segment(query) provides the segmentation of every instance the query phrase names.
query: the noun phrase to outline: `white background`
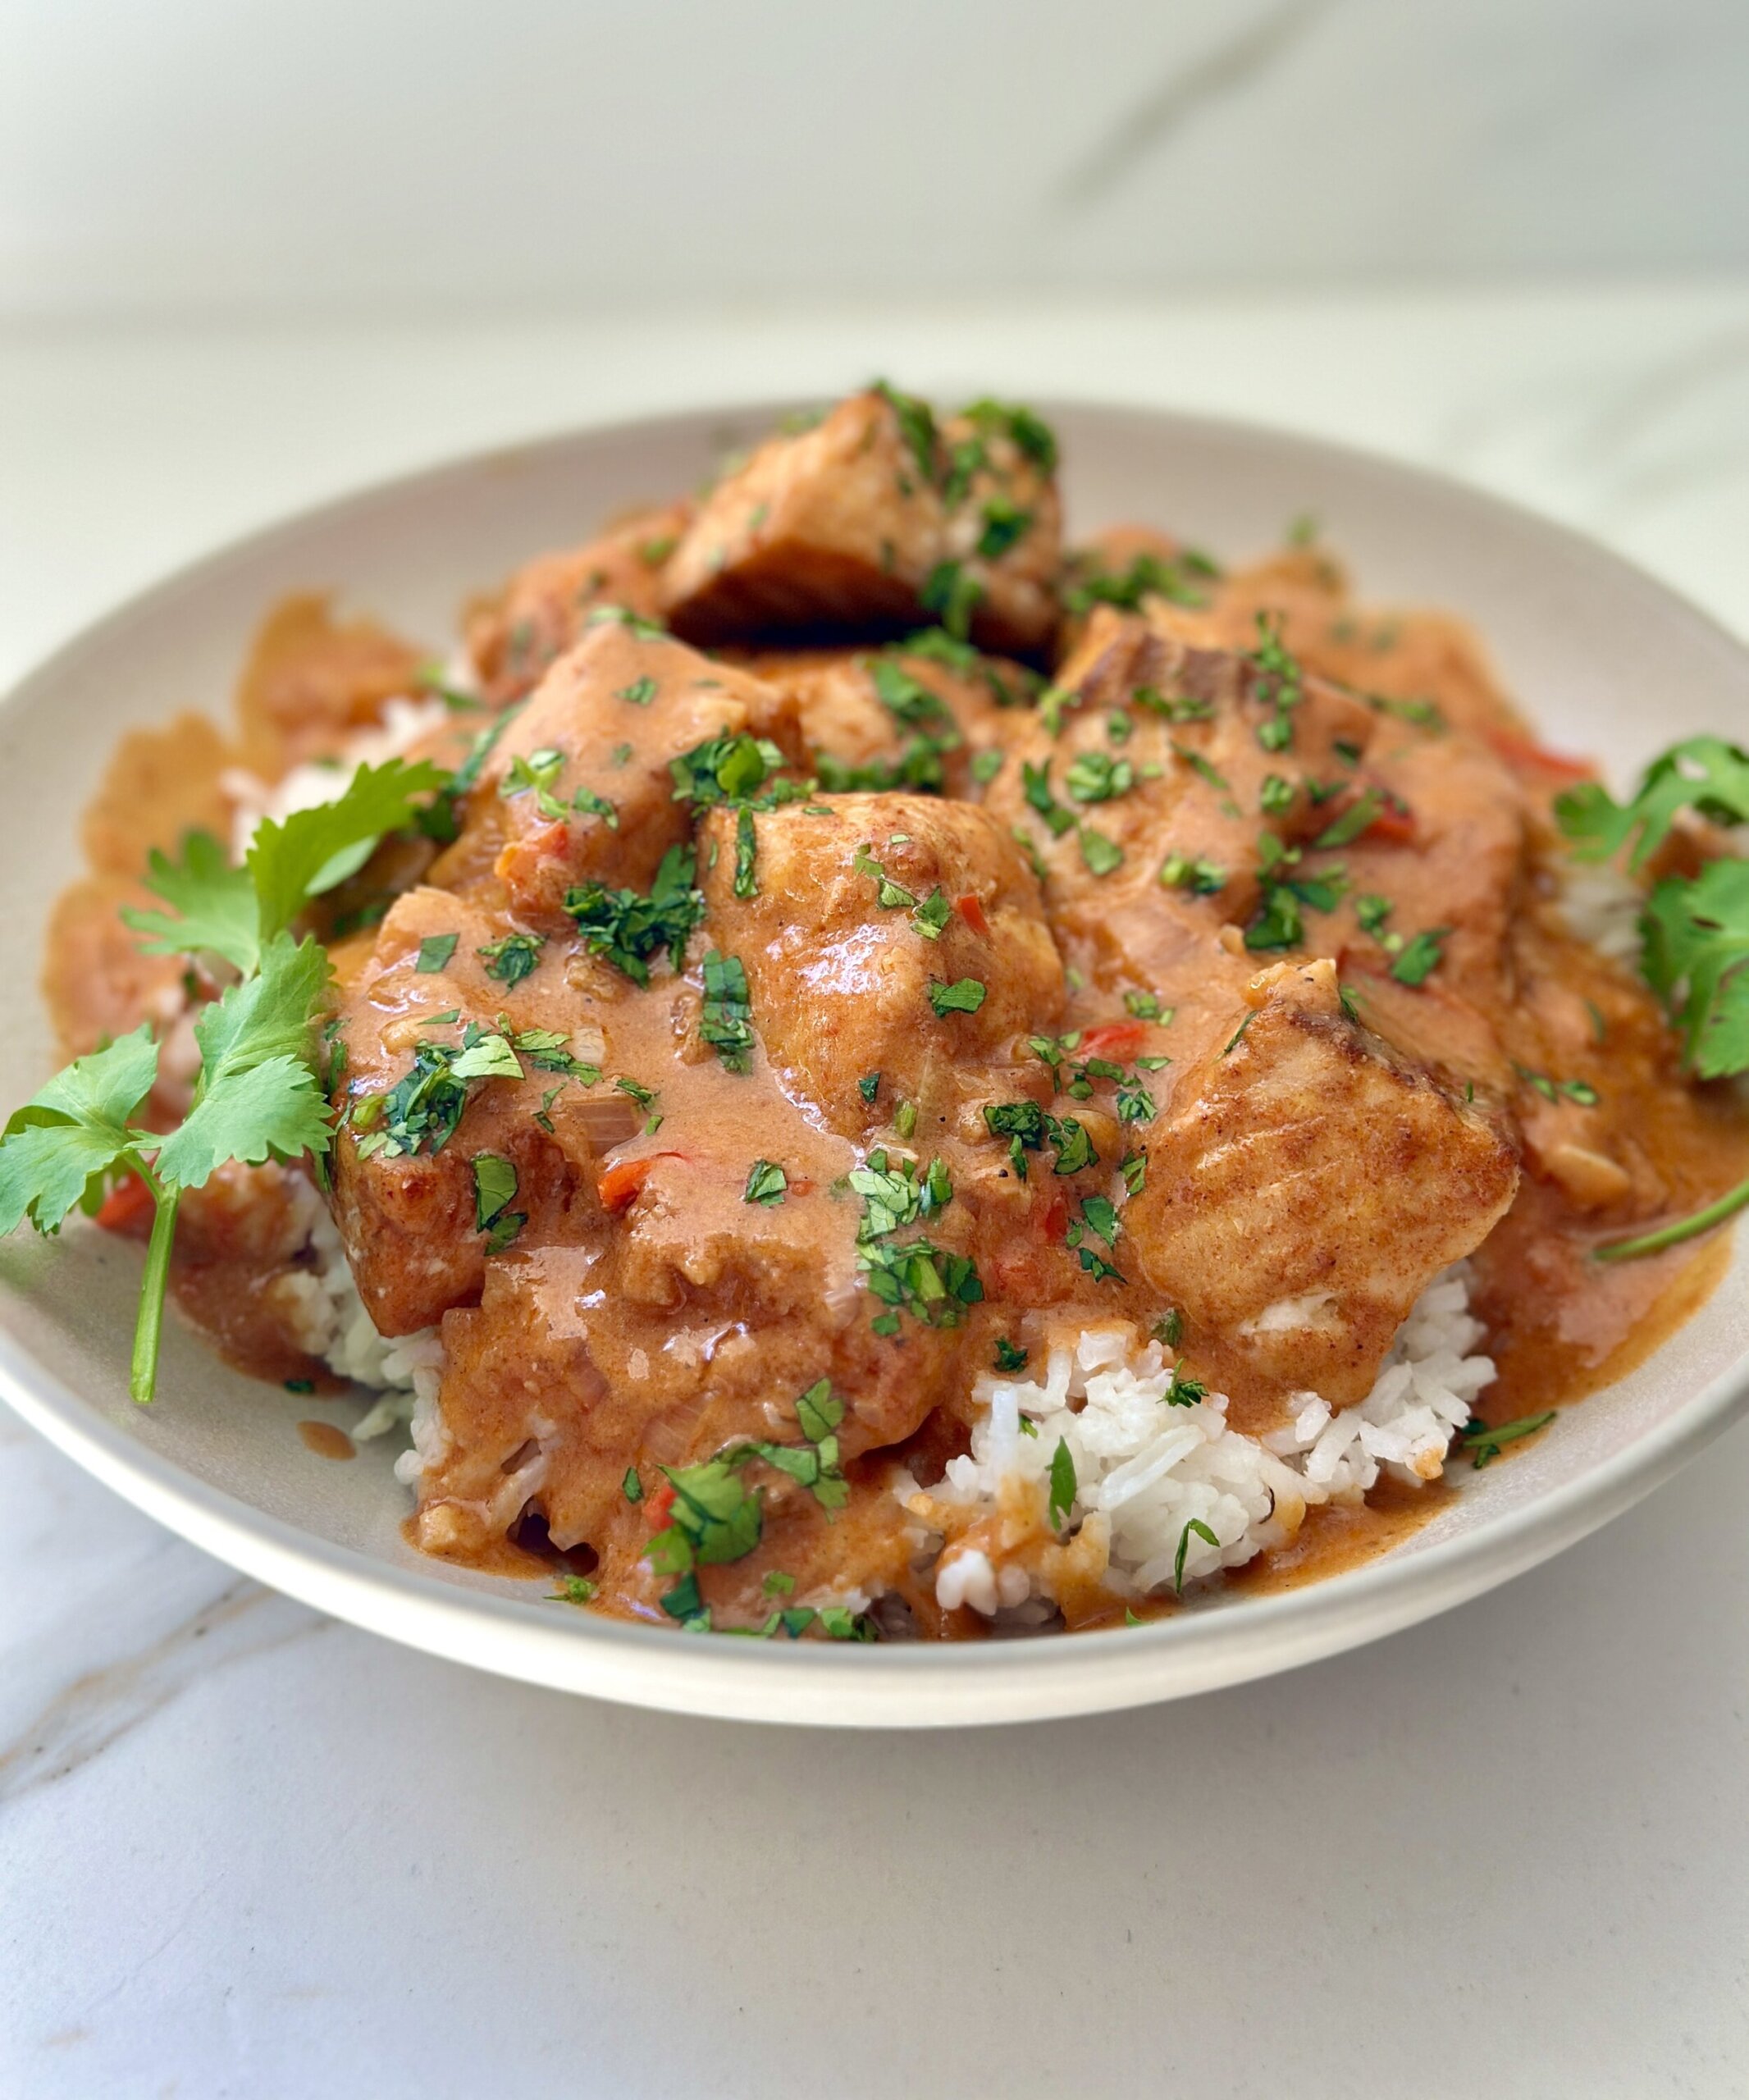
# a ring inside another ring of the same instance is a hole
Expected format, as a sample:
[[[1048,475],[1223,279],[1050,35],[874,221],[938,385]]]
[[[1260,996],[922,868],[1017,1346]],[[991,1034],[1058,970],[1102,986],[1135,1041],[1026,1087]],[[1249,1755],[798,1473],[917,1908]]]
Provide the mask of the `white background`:
[[[696,303],[700,297],[1113,290],[1708,268],[1749,262],[1749,8],[1738,0],[0,0],[0,310],[167,313],[416,308],[438,322],[483,307]]]

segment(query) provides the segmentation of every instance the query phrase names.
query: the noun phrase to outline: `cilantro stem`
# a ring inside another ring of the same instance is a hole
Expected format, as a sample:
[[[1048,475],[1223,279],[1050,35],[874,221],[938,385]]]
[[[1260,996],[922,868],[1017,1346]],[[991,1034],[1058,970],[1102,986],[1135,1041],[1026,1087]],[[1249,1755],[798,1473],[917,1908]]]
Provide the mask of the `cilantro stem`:
[[[153,1399],[163,1309],[180,1190],[180,1186],[162,1185],[142,1166],[142,1171],[156,1201],[156,1211],[143,1276],[130,1367],[130,1390],[133,1401],[144,1406]]]
[[[1594,1258],[1600,1261],[1620,1261],[1650,1255],[1706,1231],[1749,1205],[1749,1180],[1746,1180],[1709,1206],[1687,1217],[1642,1235],[1599,1246],[1592,1250]]]

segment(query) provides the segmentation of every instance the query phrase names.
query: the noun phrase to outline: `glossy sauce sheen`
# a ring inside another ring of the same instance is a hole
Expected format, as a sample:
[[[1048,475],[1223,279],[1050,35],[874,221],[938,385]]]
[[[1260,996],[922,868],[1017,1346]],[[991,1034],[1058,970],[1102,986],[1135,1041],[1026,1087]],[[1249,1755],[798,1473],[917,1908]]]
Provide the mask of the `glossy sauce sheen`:
[[[1699,1304],[1723,1269],[1725,1240],[1610,1267],[1589,1258],[1597,1243],[1703,1203],[1749,1171],[1749,1139],[1733,1102],[1688,1088],[1650,996],[1564,929],[1550,796],[1582,770],[1534,745],[1467,631],[1441,615],[1363,614],[1323,553],[1290,553],[1203,587],[1203,603],[1071,612],[1054,646],[1039,641],[1039,571],[990,564],[989,632],[1055,663],[1058,719],[1034,704],[1039,678],[1000,657],[952,664],[890,646],[700,653],[586,612],[605,596],[716,642],[784,605],[803,627],[897,600],[854,532],[807,555],[819,520],[776,468],[754,463],[755,503],[724,491],[533,565],[469,627],[493,704],[517,703],[445,848],[392,843],[331,906],[381,923],[333,945],[345,1057],[333,1203],[367,1307],[390,1335],[441,1322],[450,1454],[429,1476],[409,1535],[427,1550],[518,1573],[563,1554],[599,1573],[602,1609],[660,1620],[661,1584],[644,1558],[664,1476],[747,1438],[797,1443],[794,1395],[829,1378],[850,1502],[829,1523],[811,1496],[774,1481],[756,1550],[701,1573],[719,1625],[758,1620],[776,1578],[900,1596],[925,1636],[979,1636],[975,1614],[937,1611],[886,1480],[896,1454],[926,1482],[967,1442],[973,1385],[1000,1340],[1041,1355],[1052,1331],[1117,1318],[1142,1333],[1176,1308],[1183,1367],[1230,1394],[1235,1425],[1261,1432],[1307,1385],[1344,1405],[1364,1396],[1404,1310],[1433,1272],[1468,1254],[1500,1376],[1480,1408],[1494,1422],[1571,1399],[1619,1374]],[[87,833],[94,868],[56,915],[47,986],[70,1048],[179,1007],[180,959],[139,959],[115,929],[146,848],[210,813],[223,747],[187,724],[123,750]],[[187,1203],[174,1276],[179,1303],[237,1362],[271,1377],[312,1377],[285,1282],[306,1259],[289,1170],[225,1170]],[[265,770],[337,745],[404,679],[413,651],[299,600],[270,621],[244,686],[245,749]],[[905,1309],[893,1335],[876,1331],[849,1173],[879,1153],[946,1169],[952,1200],[906,1228],[978,1275],[952,1325]],[[538,1069],[477,1086],[441,1148],[372,1153],[357,1116],[404,1080],[420,1043],[459,1048],[475,1031],[554,1031],[587,1071]],[[677,974],[658,951],[644,986],[589,947],[566,903],[588,884],[645,894],[669,851],[691,848],[705,911]],[[751,816],[756,890],[737,881],[748,833],[735,811],[677,801],[669,764],[713,737],[760,737],[783,778],[864,770]],[[1381,1552],[1438,1508],[1441,1491],[1385,1486],[1366,1509],[1315,1511],[1295,1542],[1237,1578],[1255,1588],[1321,1576]],[[983,1111],[1024,1102],[1077,1123],[1095,1163],[1057,1173],[1048,1144],[1012,1156]],[[753,1033],[738,1071],[706,1039],[706,951],[745,968]],[[1268,906],[1268,855],[1304,879],[1346,882],[1288,941],[1246,945]],[[520,1226],[495,1253],[476,1221],[475,1158],[510,1162]],[[1257,653],[1266,611],[1304,678],[1285,742],[1270,745],[1270,660]],[[1282,1341],[1254,1316],[1304,1291],[1331,1299],[1336,1317]],[[924,568],[951,523],[904,513],[889,527]],[[1438,926],[1441,953],[1418,984],[1391,975],[1406,940]],[[945,732],[934,793],[914,792],[918,726]],[[1175,543],[1133,527],[1095,550],[1108,565]],[[487,968],[507,936],[538,951],[518,982]],[[1369,795],[1384,815],[1332,846],[1325,829]],[[1089,1237],[1087,1199],[1116,1193],[1117,1237]],[[975,1010],[936,1011],[929,988],[980,984]],[[517,765],[547,766],[560,813],[515,783]],[[782,1201],[747,1200],[757,1162],[783,1166]],[[1219,874],[1212,888],[1160,879],[1167,857]],[[1107,1623],[1110,1597],[1092,1587],[1066,1618]],[[467,721],[432,741],[452,766],[473,739]],[[911,907],[938,892],[946,914],[929,938]],[[1053,1069],[1027,1040],[1080,1035]],[[1120,1069],[1065,1091],[1089,1057]],[[1133,1194],[1113,1178],[1124,1159],[1147,1161]],[[426,943],[454,936],[441,966],[420,968]],[[880,432],[833,455],[849,475]]]

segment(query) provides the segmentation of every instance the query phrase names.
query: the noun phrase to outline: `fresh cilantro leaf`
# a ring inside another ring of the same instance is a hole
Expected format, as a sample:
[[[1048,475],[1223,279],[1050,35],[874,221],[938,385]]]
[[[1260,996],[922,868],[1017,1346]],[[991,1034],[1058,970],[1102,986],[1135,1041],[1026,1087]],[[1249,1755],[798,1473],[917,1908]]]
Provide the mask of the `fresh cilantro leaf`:
[[[312,1018],[326,993],[329,973],[326,953],[313,939],[297,943],[280,932],[263,949],[261,974],[235,985],[204,1009],[194,1025],[203,1062],[192,1108],[180,1125],[162,1142],[154,1167],[160,1182],[183,1188],[202,1187],[218,1164],[232,1158],[250,1164],[327,1152],[331,1139],[325,1106],[310,1061]]]
[[[1709,862],[1692,880],[1667,879],[1652,890],[1642,924],[1644,937],[1642,971],[1669,1011],[1682,1037],[1685,1061],[1702,1078],[1722,1077],[1749,1067],[1749,974],[1742,967],[1749,958],[1749,861],[1728,858]]]
[[[39,1232],[53,1232],[81,1199],[93,1179],[158,1139],[131,1127],[130,1120],[156,1081],[158,1052],[148,1023],[66,1066],[9,1119],[0,1142],[0,1235],[11,1231],[27,1217]]]
[[[383,836],[413,825],[418,799],[442,788],[445,776],[425,760],[413,765],[395,757],[381,766],[360,766],[340,797],[331,803],[293,813],[282,821],[266,819],[258,826],[245,861],[260,902],[260,940],[264,943],[290,925],[309,900],[336,887],[363,866]]]
[[[459,934],[450,933],[426,938],[421,941],[413,966],[417,974],[435,974],[444,970],[453,956],[459,942]]]
[[[1016,1373],[1025,1369],[1029,1358],[1029,1351],[1016,1345],[1004,1337],[997,1337],[994,1347],[994,1367],[997,1371],[1007,1374]]]
[[[865,1104],[873,1105],[878,1093],[881,1076],[879,1071],[873,1071],[860,1077],[856,1083],[858,1091]]]
[[[253,969],[259,951],[261,913],[254,885],[248,869],[231,866],[221,845],[208,833],[196,829],[185,837],[181,863],[172,863],[156,847],[151,851],[144,884],[171,906],[175,915],[158,910],[123,907],[120,916],[131,929],[147,937],[138,944],[146,954],[207,951],[218,955],[245,972]]]
[[[1556,798],[1555,817],[1564,833],[1573,842],[1576,857],[1589,861],[1607,859],[1633,840],[1628,865],[1638,870],[1665,841],[1678,815],[1685,808],[1728,826],[1749,820],[1749,753],[1714,736],[1689,739],[1671,747],[1647,769],[1633,797],[1619,806],[1600,783],[1584,783]]]

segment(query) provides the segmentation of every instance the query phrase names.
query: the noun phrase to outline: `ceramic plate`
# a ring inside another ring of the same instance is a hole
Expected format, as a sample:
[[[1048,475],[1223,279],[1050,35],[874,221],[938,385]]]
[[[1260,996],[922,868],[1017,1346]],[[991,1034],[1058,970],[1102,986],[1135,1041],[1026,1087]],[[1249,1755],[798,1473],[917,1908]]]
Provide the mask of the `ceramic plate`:
[[[435,1653],[527,1681],[654,1706],[769,1721],[904,1726],[1021,1720],[1124,1706],[1197,1692],[1303,1663],[1406,1627],[1507,1578],[1576,1541],[1652,1489],[1736,1416],[1749,1392],[1749,1309],[1742,1252],[1705,1309],[1637,1372],[1576,1409],[1521,1457],[1463,1478],[1441,1513],[1386,1557],[1324,1582],[1272,1594],[1210,1597],[1160,1624],[1075,1637],[942,1647],[727,1641],[612,1623],[542,1599],[543,1586],[472,1574],[419,1556],[400,1534],[409,1504],[381,1444],[340,1465],[312,1455],[295,1427],[315,1404],[240,1377],[172,1324],[154,1406],[134,1408],[125,1391],[139,1250],[75,1224],[57,1245],[21,1236],[0,1245],[0,1389],[25,1418],[96,1477],[197,1545],[330,1614]],[[33,997],[43,924],[55,893],[79,871],[77,819],[117,737],[190,705],[222,709],[257,619],[282,594],[328,586],[440,651],[463,600],[536,551],[583,539],[597,523],[643,499],[694,485],[723,450],[769,429],[776,411],[765,407],[662,418],[470,459],[333,503],[215,555],[114,614],[26,678],[0,710],[0,971],[17,991],[0,1014],[0,1101],[26,1098],[54,1061],[46,1020]],[[1749,655],[1693,609],[1597,546],[1477,492],[1379,459],[1267,431],[1105,406],[1049,409],[1062,436],[1071,530],[1130,518],[1159,523],[1236,559],[1275,545],[1287,518],[1312,510],[1372,601],[1429,601],[1459,609],[1480,625],[1509,685],[1553,745],[1601,754],[1619,778],[1677,735],[1749,723]],[[357,1409],[340,1401],[317,1410],[345,1424]]]

